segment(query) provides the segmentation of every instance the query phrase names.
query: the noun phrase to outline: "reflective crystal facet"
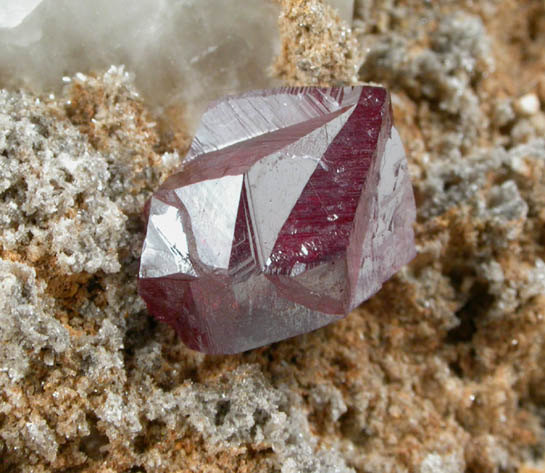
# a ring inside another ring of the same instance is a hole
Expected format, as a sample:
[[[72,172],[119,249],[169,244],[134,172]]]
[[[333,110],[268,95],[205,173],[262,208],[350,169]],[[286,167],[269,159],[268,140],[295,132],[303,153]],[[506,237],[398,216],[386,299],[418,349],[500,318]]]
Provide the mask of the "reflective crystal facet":
[[[284,88],[229,97],[211,105],[203,117],[182,170],[169,177],[150,201],[147,231],[141,258],[139,289],[151,314],[173,326],[187,346],[207,353],[235,353],[307,332],[343,317],[380,288],[383,283],[415,255],[412,225],[415,218],[415,205],[402,143],[392,123],[390,99],[384,87],[361,86],[340,88]]]

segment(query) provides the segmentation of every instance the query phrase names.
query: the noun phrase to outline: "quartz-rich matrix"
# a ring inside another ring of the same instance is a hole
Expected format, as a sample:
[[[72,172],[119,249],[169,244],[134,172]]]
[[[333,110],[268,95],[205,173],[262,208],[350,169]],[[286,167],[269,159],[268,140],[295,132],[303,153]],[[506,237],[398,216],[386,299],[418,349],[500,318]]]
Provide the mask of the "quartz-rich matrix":
[[[188,350],[168,325],[154,322],[137,293],[138,262],[145,230],[141,220],[142,206],[186,153],[194,130],[164,114],[152,116],[143,84],[153,82],[158,70],[108,68],[93,76],[86,73],[84,57],[100,53],[100,41],[73,53],[86,75],[67,74],[67,88],[39,89],[44,95],[12,89],[0,92],[0,471],[48,473],[256,473],[543,473],[545,469],[545,88],[545,7],[541,0],[422,1],[356,0],[350,41],[341,44],[335,39],[348,29],[318,0],[283,2],[282,41],[289,50],[278,59],[283,80],[292,85],[312,75],[332,86],[358,79],[383,84],[390,90],[396,127],[405,145],[417,206],[416,241],[418,255],[350,316],[316,331],[238,355],[212,356]],[[45,82],[63,85],[65,57],[44,42],[27,49],[23,41],[13,62],[0,61],[3,86],[26,78],[34,88]],[[60,31],[65,46],[77,47],[78,22],[69,33],[56,22],[75,22],[72,10],[55,9],[51,18],[43,14],[44,31]],[[228,2],[182,1],[176,5],[217,6],[215,23],[238,25],[239,33],[253,38],[251,31],[219,8]],[[210,53],[210,66],[218,65],[216,78],[235,85],[237,75],[224,65],[243,58]],[[171,36],[143,29],[134,33],[168,41],[155,50],[161,61],[172,52]],[[195,31],[194,15],[173,18],[180,34]],[[44,63],[60,71],[50,75],[32,61],[39,45],[45,47]],[[153,22],[172,0],[166,0],[140,12]],[[107,27],[111,17],[88,17],[89,29]],[[210,83],[205,75],[188,93]],[[118,33],[131,38],[129,20]],[[264,37],[276,34],[258,21]],[[100,2],[81,2],[79,12]],[[34,3],[11,0],[18,8]],[[270,87],[250,81],[251,89]],[[255,44],[257,56],[266,44]],[[0,55],[7,53],[0,39]]]
[[[327,88],[305,87],[257,91],[219,100],[205,112],[182,169],[167,179],[151,200],[147,214],[147,233],[142,252],[139,288],[151,314],[172,326],[189,347],[209,353],[236,353],[307,332],[343,317],[377,291],[385,280],[414,256],[414,234],[415,204],[404,151],[397,131],[392,127],[391,106],[388,92],[379,86]]]

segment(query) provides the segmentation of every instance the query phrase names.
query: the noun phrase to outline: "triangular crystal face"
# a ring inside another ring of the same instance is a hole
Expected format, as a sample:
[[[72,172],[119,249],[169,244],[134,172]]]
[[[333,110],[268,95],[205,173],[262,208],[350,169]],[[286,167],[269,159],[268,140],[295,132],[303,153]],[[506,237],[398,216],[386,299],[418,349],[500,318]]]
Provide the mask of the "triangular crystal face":
[[[243,278],[256,270],[258,266],[256,257],[255,236],[254,236],[245,183],[242,187],[238,210],[237,214],[229,264],[229,272],[232,277]]]
[[[343,316],[379,289],[382,283],[415,255],[412,226],[415,217],[414,200],[400,137],[392,126],[388,91],[380,87],[363,86],[340,88],[284,88],[268,91],[258,91],[227,98],[212,105],[204,115],[183,169],[170,176],[150,202],[147,234],[142,254],[139,287],[151,313],[174,327],[189,347],[209,353],[235,353],[316,329]]]
[[[274,274],[290,275],[295,265],[314,266],[345,252],[362,189],[372,162],[376,156],[378,141],[387,139],[391,127],[389,108],[389,99],[385,90],[380,88],[368,88],[355,106],[350,112],[350,116],[342,122],[342,127],[333,135],[326,149],[316,158],[318,163],[313,173],[307,180],[304,188],[277,237],[267,270]],[[321,127],[327,137],[331,123]],[[334,119],[340,121],[341,117]]]
[[[200,266],[204,266],[218,270],[219,269],[228,269],[242,184],[243,176],[239,175],[227,175],[219,178],[207,180],[181,187],[173,191],[179,202],[179,208],[186,217],[187,223],[184,233],[188,234],[188,241],[193,243],[195,250],[191,258]],[[219,200],[216,196],[223,196]]]
[[[330,121],[325,121],[309,133],[301,136],[298,140],[285,146],[280,150],[256,162],[248,171],[246,176],[246,188],[255,229],[259,261],[262,269],[274,275],[275,271],[271,271],[273,251],[278,242],[279,236],[300,200],[312,177],[323,162],[316,156],[323,156],[327,151],[332,141],[341,130],[353,110],[351,108],[340,115],[330,114]],[[289,272],[278,272],[285,275]]]

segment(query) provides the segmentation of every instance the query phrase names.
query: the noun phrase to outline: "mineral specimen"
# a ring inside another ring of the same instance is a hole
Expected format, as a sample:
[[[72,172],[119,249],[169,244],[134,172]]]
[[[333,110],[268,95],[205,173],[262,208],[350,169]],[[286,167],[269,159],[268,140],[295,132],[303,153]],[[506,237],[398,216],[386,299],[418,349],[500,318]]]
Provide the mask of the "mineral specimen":
[[[415,255],[412,226],[415,216],[415,205],[402,144],[392,122],[390,99],[384,87],[361,86],[339,88],[285,88],[247,93],[216,102],[206,111],[182,169],[167,179],[149,202],[147,232],[141,259],[139,289],[151,314],[171,325],[190,348],[210,353],[234,353],[307,332],[345,316],[379,289],[382,283]]]

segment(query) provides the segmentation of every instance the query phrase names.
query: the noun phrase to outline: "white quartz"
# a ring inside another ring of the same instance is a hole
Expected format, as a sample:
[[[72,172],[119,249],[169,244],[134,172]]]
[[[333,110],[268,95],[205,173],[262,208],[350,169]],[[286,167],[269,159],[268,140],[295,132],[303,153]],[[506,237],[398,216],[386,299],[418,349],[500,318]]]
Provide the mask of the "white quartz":
[[[12,28],[20,24],[36,7],[42,0],[3,0],[0,4],[0,28]]]
[[[134,73],[137,88],[148,102],[155,105],[185,104],[190,107],[202,108],[209,101],[230,93],[274,85],[268,71],[279,44],[277,26],[278,7],[275,2],[264,0],[101,0],[10,0],[0,2],[0,87],[26,83],[38,92],[59,90],[62,76],[106,70],[111,64],[124,64],[127,70]]]

